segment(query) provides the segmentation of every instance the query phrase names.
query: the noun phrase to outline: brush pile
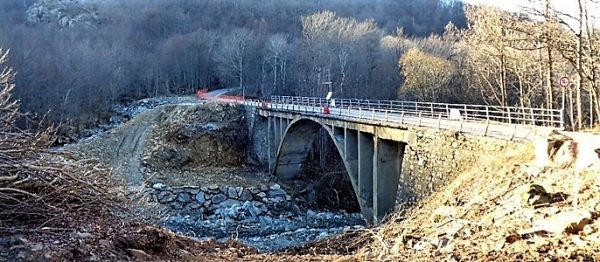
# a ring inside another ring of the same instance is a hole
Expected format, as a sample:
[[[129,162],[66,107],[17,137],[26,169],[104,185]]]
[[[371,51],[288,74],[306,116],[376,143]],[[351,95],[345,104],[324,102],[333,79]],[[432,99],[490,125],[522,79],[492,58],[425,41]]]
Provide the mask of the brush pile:
[[[19,111],[19,102],[14,100],[11,95],[14,88],[13,80],[14,74],[11,69],[2,66],[6,61],[8,52],[0,51],[0,230],[24,226],[35,227],[51,226],[57,222],[61,216],[87,210],[92,210],[105,206],[101,201],[106,201],[104,185],[107,183],[101,177],[107,173],[99,165],[89,161],[81,161],[64,152],[58,152],[51,150],[51,146],[55,139],[55,128],[50,127],[38,132],[30,132],[19,128],[16,123],[27,117]]]

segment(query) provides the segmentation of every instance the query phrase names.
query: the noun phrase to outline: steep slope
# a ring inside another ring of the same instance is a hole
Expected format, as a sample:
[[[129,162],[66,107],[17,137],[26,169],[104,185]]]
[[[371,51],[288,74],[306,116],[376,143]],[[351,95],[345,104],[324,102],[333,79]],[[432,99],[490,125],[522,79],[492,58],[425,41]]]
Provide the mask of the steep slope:
[[[549,165],[542,167],[536,165],[532,146],[526,149],[508,149],[482,156],[468,171],[461,174],[452,183],[408,211],[395,214],[388,222],[374,233],[373,244],[363,249],[359,256],[363,259],[396,259],[438,261],[468,261],[560,260],[582,259],[588,261],[600,259],[600,223],[597,219],[600,215],[600,166],[596,155],[594,165],[582,171],[575,157],[584,158],[590,156],[578,154],[568,140],[550,151],[552,157]],[[581,142],[588,144],[600,140],[597,136]]]

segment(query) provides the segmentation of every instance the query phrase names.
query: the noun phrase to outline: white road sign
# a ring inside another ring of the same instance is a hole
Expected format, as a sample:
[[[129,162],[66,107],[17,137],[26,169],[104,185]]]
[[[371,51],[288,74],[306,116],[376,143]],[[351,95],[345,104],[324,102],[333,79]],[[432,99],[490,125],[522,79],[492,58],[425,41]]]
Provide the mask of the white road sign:
[[[571,84],[571,82],[569,78],[570,77],[564,76],[560,78],[559,83],[561,87],[566,88],[570,86]]]

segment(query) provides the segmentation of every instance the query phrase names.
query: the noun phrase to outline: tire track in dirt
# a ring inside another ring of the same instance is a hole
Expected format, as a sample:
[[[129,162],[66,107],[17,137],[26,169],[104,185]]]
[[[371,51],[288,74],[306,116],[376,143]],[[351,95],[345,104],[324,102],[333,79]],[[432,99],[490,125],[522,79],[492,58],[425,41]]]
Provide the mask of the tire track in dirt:
[[[125,176],[125,180],[129,186],[141,185],[144,181],[144,177],[140,169],[141,165],[141,160],[144,150],[147,138],[149,133],[156,122],[163,114],[162,110],[158,109],[159,110],[152,110],[139,114],[135,120],[130,122],[130,127],[126,128],[127,132],[121,139],[116,150],[116,156],[115,160]]]

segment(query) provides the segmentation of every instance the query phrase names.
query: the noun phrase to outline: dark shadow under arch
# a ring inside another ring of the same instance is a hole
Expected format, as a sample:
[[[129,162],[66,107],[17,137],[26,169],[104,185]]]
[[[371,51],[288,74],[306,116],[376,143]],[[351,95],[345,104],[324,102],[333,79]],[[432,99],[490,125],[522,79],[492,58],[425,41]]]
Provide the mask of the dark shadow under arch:
[[[343,140],[343,136],[335,135],[330,126],[327,126],[309,119],[300,119],[290,123],[285,131],[277,151],[277,156],[275,162],[274,174],[279,177],[286,180],[294,179],[303,171],[306,164],[309,153],[314,141],[321,129],[324,129],[337,149],[336,150],[344,164],[344,168],[348,176],[350,170],[344,154]],[[355,184],[350,182],[358,204],[359,195]]]

